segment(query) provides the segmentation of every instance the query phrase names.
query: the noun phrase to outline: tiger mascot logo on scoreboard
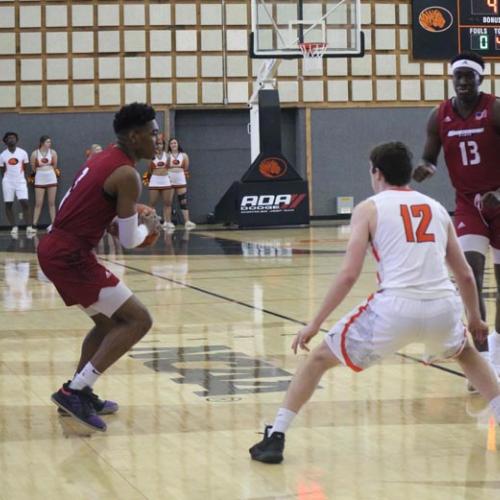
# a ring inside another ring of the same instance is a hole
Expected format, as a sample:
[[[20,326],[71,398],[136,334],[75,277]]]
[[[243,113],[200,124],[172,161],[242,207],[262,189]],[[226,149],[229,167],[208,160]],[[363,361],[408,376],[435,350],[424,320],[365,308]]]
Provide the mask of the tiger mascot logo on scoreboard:
[[[449,10],[439,6],[431,6],[422,10],[419,15],[419,23],[422,28],[430,32],[439,33],[447,30],[453,25],[453,16]]]

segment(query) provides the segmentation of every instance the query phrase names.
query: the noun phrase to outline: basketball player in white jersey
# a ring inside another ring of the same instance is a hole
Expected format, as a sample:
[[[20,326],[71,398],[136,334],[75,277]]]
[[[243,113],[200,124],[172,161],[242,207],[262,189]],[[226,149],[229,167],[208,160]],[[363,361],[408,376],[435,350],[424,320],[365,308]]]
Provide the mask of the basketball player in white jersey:
[[[469,332],[482,338],[488,334],[488,327],[481,319],[474,277],[459,246],[454,227],[446,210],[436,200],[408,188],[412,171],[411,154],[404,144],[395,142],[379,145],[370,154],[370,173],[374,195],[358,205],[352,215],[350,236],[343,265],[313,320],[298,332],[292,343],[294,353],[299,348],[309,351],[307,344],[318,332],[322,324],[344,299],[359,277],[367,250],[371,246],[378,264],[379,288],[368,300],[343,318],[327,333],[322,343],[314,349],[305,362],[298,368],[272,426],[265,426],[264,439],[249,450],[253,459],[267,463],[280,463],[283,459],[285,433],[297,413],[312,395],[322,376],[329,369],[342,363],[358,373],[414,341],[425,345],[424,361],[429,363],[439,359],[456,358],[467,377],[487,400],[496,419],[500,423],[500,390],[493,370],[468,341],[462,319],[462,303],[448,275],[446,263],[453,273],[466,311]]]
[[[8,221],[11,226],[11,234],[14,238],[18,236],[18,228],[13,211],[13,202],[17,196],[23,212],[24,221],[29,224],[30,218],[30,211],[28,201],[28,192],[25,171],[29,164],[28,156],[25,150],[17,147],[18,140],[18,136],[16,132],[6,132],[3,138],[3,141],[7,147],[0,155],[0,169],[3,175],[2,184],[2,188],[6,214]],[[28,225],[26,231],[28,235],[34,235],[34,231],[31,225]]]
[[[35,203],[33,221],[34,231],[36,231],[45,196],[46,192],[50,217],[52,226],[56,213],[56,207],[55,205],[59,171],[58,166],[58,156],[56,151],[51,148],[52,144],[51,138],[46,135],[41,135],[39,142],[39,148],[32,152],[30,159],[32,171],[35,173],[34,183],[35,193]]]

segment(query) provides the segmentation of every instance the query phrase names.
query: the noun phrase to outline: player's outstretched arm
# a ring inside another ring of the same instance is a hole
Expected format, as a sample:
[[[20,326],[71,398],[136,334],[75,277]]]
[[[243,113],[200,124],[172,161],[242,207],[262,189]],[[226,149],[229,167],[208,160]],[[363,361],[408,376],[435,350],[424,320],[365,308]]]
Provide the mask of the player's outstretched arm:
[[[320,308],[312,320],[298,332],[292,343],[292,349],[296,354],[298,347],[309,351],[307,344],[317,333],[325,320],[338,306],[342,302],[356,282],[362,269],[370,238],[370,224],[375,224],[376,210],[372,201],[364,201],[354,209],[351,220],[351,235],[347,245],[346,254],[339,272],[327,293]]]
[[[454,276],[465,307],[468,323],[468,329],[475,338],[481,339],[485,339],[488,334],[488,326],[481,318],[479,306],[479,300],[475,280],[471,268],[467,262],[461,248],[460,248],[454,227],[450,221],[448,229],[448,240],[446,254],[446,261]]]
[[[441,149],[441,140],[439,135],[438,118],[438,108],[436,107],[431,113],[428,120],[427,127],[426,143],[425,143],[421,161],[415,169],[413,173],[413,179],[419,183],[435,174],[438,155]]]

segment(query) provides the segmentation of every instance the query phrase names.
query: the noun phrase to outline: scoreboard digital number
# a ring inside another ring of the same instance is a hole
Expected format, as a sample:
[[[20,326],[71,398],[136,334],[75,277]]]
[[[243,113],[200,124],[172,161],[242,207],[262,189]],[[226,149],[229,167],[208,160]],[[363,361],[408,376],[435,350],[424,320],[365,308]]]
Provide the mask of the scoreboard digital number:
[[[449,59],[461,51],[472,51],[484,58],[491,60],[500,59],[500,0],[412,0],[412,51],[414,60],[438,60]]]

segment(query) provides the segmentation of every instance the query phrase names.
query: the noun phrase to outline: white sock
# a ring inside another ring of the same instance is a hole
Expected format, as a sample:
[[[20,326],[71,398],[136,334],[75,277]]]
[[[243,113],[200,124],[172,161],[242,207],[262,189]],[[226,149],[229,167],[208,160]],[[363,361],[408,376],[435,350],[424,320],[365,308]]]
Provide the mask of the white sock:
[[[490,400],[489,405],[498,424],[499,423],[500,425],[500,395]]]
[[[75,375],[69,386],[70,389],[81,390],[88,385],[91,389],[97,380],[101,373],[97,371],[91,363],[92,362],[88,362],[80,372]]]
[[[277,413],[273,426],[269,434],[270,436],[274,432],[280,432],[284,433],[287,431],[293,420],[297,414],[294,412],[285,408],[280,408]]]

